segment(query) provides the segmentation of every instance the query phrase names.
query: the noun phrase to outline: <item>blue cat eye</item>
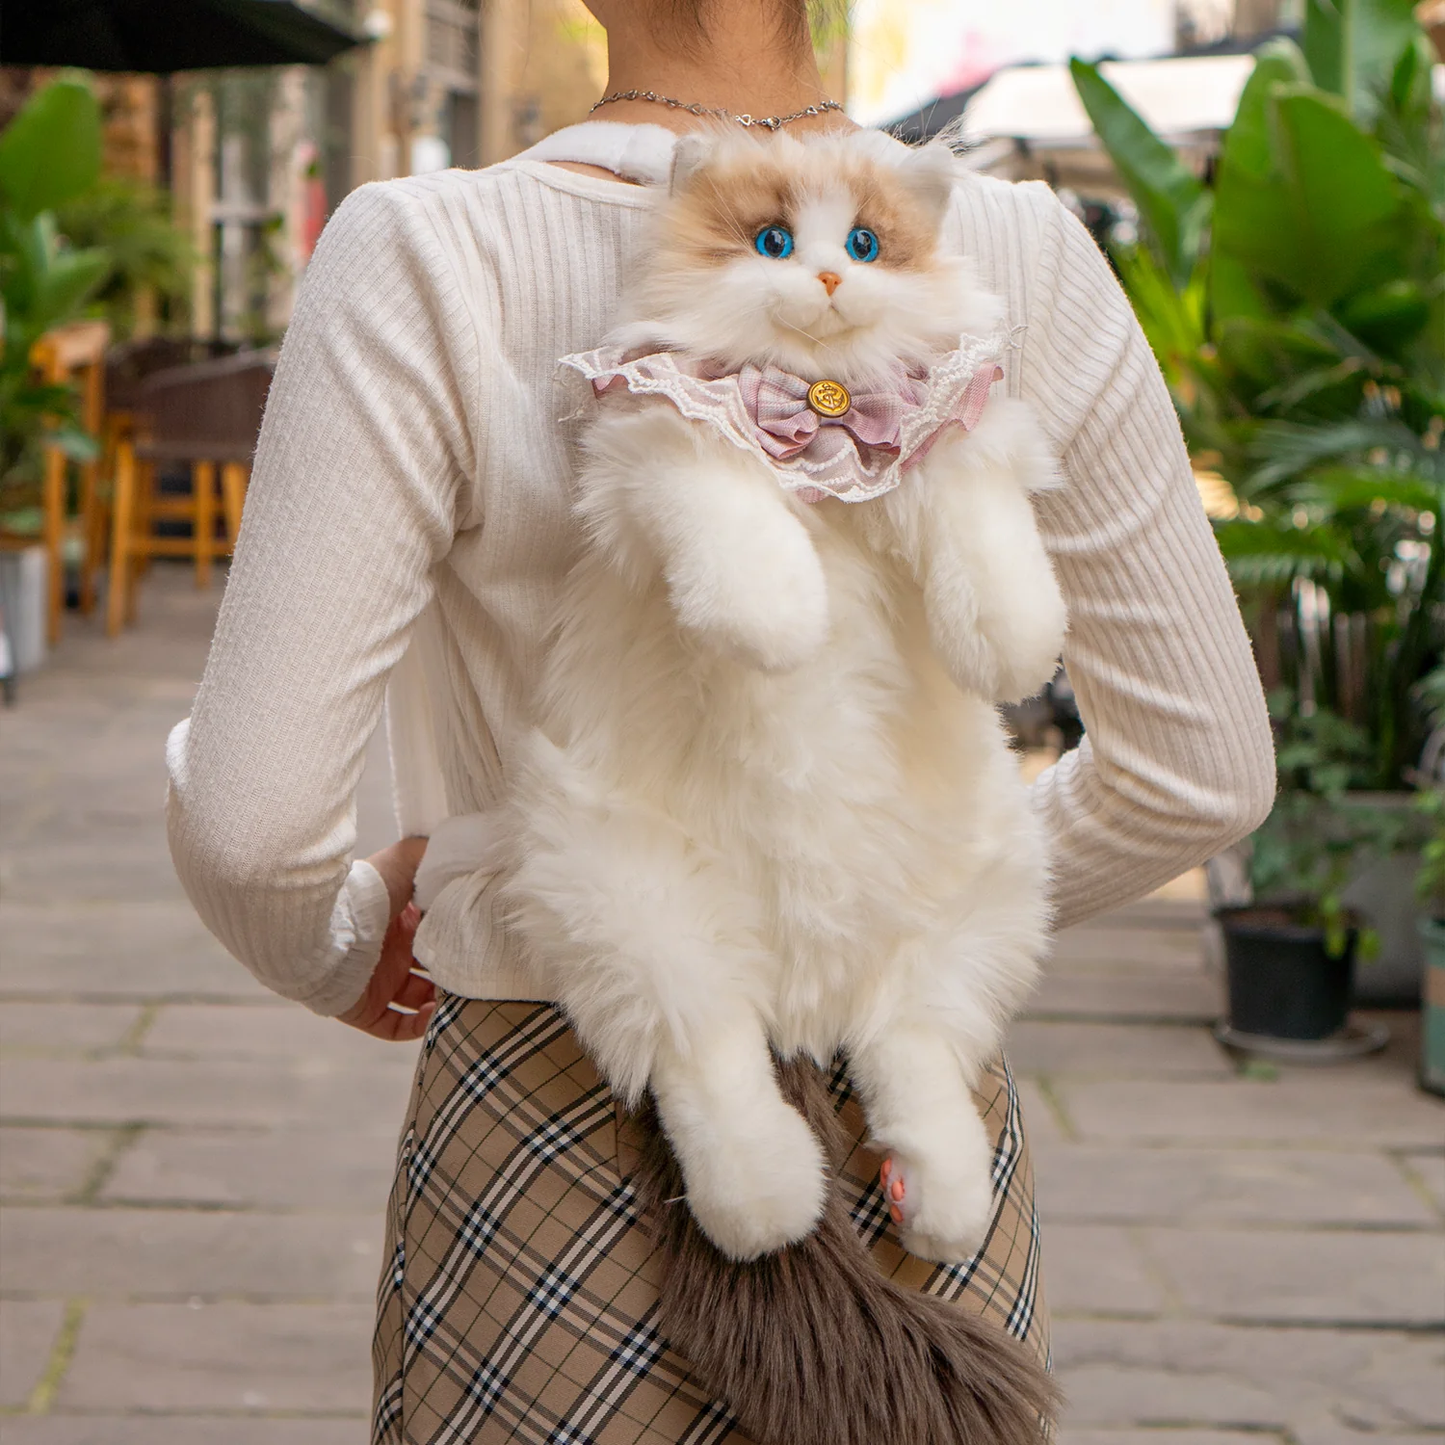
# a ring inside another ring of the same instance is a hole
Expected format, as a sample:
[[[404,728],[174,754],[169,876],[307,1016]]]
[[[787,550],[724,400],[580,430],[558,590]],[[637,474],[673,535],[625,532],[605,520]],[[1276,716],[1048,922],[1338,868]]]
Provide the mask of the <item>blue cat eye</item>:
[[[853,229],[847,238],[846,249],[853,260],[864,263],[876,260],[880,249],[878,238],[872,231],[865,228],[858,227]]]
[[[756,235],[754,243],[756,251],[761,255],[770,259],[784,259],[792,253],[794,245],[793,235],[781,226],[768,226]]]

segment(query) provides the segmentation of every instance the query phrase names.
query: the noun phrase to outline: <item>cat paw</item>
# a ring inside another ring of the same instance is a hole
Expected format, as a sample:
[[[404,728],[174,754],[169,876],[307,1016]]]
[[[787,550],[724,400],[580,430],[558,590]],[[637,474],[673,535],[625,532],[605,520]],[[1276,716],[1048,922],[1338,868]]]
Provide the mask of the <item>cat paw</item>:
[[[684,1162],[688,1204],[700,1228],[723,1253],[741,1262],[769,1254],[806,1237],[815,1227],[822,1213],[827,1186],[824,1158],[816,1137],[798,1112],[779,1100],[771,1118],[754,1118],[751,1133],[729,1144],[714,1139],[707,1158],[690,1166]]]
[[[1050,618],[1032,628],[1019,620],[982,616],[968,629],[953,628],[937,617],[933,624],[933,642],[955,682],[966,692],[991,702],[1016,703],[1040,693],[1056,673],[1065,633],[1060,612],[1058,619]]]
[[[972,1258],[985,1241],[993,1215],[992,1183],[988,1173],[974,1171],[974,1177],[945,1177],[945,1171],[932,1171],[920,1161],[898,1153],[885,1158],[880,1171],[880,1185],[888,1202],[890,1218],[899,1228],[903,1246],[915,1256],[943,1264],[962,1263]]]
[[[1040,693],[1056,674],[1066,635],[1066,615],[1055,586],[1039,591],[1039,604],[1033,615],[980,620],[992,640],[996,662],[991,696],[993,700],[1005,703],[1017,703]]]
[[[731,565],[711,565],[687,575],[677,571],[668,577],[672,600],[680,624],[706,644],[764,672],[786,672],[813,658],[826,641],[829,623],[826,582],[821,564],[806,532],[791,518],[784,518],[786,526],[764,529],[754,540],[747,559],[734,558]]]

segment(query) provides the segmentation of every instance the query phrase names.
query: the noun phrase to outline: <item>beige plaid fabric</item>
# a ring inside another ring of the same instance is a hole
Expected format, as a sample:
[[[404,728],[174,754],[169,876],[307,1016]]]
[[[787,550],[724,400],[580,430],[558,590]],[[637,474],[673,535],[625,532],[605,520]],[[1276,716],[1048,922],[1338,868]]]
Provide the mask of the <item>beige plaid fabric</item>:
[[[549,1005],[489,1002],[444,995],[423,1045],[387,1217],[387,1260],[380,1284],[375,1349],[374,1445],[753,1445],[662,1338],[657,1323],[658,1267],[630,1176],[637,1155],[629,1123],[557,1010]],[[840,1067],[829,1080],[841,1117],[855,1143],[840,1177],[854,1221],[880,1269],[900,1282],[994,1316],[1002,1327],[1047,1357],[1047,1318],[1042,1303],[1032,1174],[1016,1092],[1002,1062],[976,1099],[995,1136],[995,1217],[983,1251],[966,1265],[938,1267],[906,1254],[898,1242],[876,1179],[880,1157],[864,1145],[865,1124]]]

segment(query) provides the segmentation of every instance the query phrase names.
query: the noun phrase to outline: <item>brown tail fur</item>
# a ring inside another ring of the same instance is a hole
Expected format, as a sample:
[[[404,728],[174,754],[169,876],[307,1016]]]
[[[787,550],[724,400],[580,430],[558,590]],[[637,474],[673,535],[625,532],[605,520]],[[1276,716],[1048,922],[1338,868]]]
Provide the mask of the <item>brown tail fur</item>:
[[[730,1261],[702,1234],[682,1201],[683,1178],[651,1105],[638,1120],[645,1142],[637,1179],[645,1203],[653,1210],[664,1269],[659,1321],[672,1343],[691,1363],[698,1378],[728,1406],[757,1445],[875,1445],[886,1439],[905,1445],[1041,1445],[1059,1403],[1055,1387],[1034,1356],[994,1325],[959,1305],[900,1287],[879,1273],[853,1227],[835,1182],[817,1229],[803,1242],[753,1262]],[[806,1062],[789,1062],[778,1068],[785,1095],[807,1118],[837,1167],[842,1157],[842,1132],[818,1069]]]

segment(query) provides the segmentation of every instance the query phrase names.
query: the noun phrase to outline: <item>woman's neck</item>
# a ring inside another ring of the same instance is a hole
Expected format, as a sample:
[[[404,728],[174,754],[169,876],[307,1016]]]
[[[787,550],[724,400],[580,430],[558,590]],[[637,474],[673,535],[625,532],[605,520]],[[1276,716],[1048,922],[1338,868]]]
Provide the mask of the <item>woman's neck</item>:
[[[634,89],[737,114],[760,116],[788,115],[830,98],[824,89],[811,45],[791,43],[775,31],[775,19],[768,4],[738,0],[713,8],[707,33],[690,53],[649,24],[651,6],[624,6],[608,29],[609,76],[605,94]],[[595,113],[595,119],[658,124],[681,133],[704,123],[685,111],[647,101],[609,102]],[[789,129],[838,129],[850,125],[837,111],[797,121]]]

